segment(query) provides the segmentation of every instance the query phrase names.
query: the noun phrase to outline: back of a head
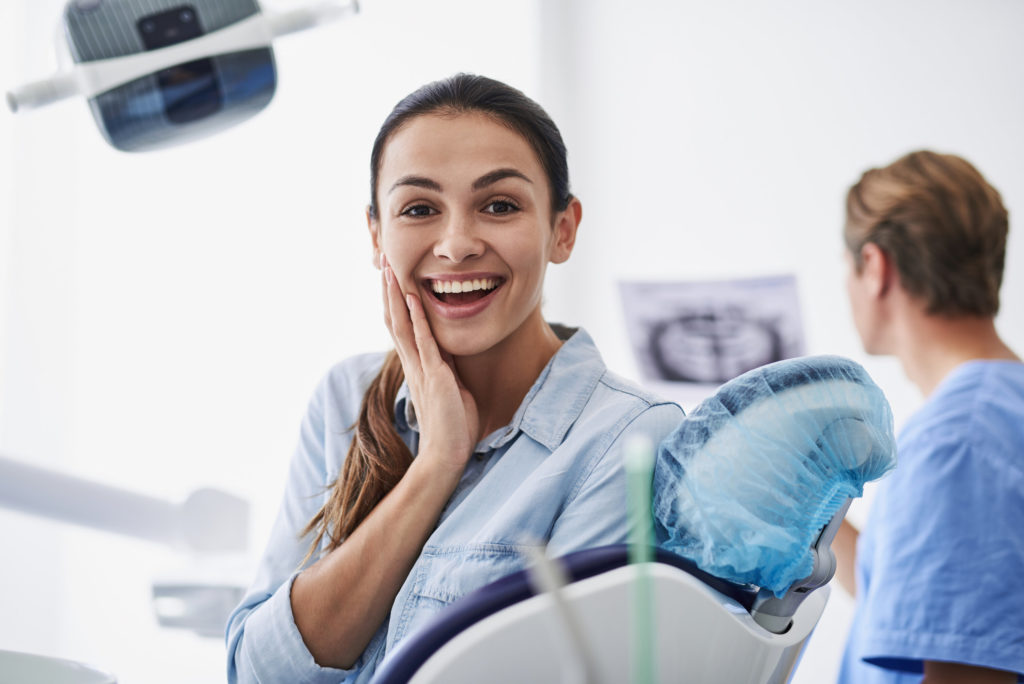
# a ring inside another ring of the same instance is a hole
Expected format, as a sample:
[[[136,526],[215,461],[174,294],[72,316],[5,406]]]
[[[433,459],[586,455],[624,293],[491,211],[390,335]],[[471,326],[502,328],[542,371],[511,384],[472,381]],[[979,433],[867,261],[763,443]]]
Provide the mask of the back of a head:
[[[1008,215],[998,192],[969,162],[958,156],[917,150],[884,167],[868,170],[847,194],[847,220],[844,236],[859,271],[861,248],[868,242],[877,244],[894,262],[903,288],[910,294],[922,300],[928,314],[952,317],[967,316],[994,316],[998,311],[1008,229]]]

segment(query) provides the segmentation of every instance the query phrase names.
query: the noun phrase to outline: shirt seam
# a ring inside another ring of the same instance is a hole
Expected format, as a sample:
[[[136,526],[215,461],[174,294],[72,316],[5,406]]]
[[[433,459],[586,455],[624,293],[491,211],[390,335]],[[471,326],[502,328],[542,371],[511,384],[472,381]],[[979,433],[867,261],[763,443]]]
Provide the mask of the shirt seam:
[[[988,466],[1000,469],[1007,465],[1013,468],[1015,464],[1009,459],[997,460],[997,454],[991,449],[985,448],[985,440],[989,437],[989,432],[982,423],[981,416],[987,413],[984,405],[990,402],[991,389],[989,379],[997,369],[991,364],[980,366],[981,370],[973,379],[969,403],[962,406],[961,413],[953,420],[962,427],[957,429],[946,420],[941,427],[946,431],[929,449],[922,451],[919,447],[908,451],[922,453],[925,459],[937,453],[954,453],[962,448],[965,458],[984,460]],[[937,421],[935,416],[930,416],[919,424],[909,423],[903,432],[910,430],[915,438],[917,432],[927,432],[936,427]],[[942,391],[932,396],[928,403],[947,401],[943,395],[950,392],[955,392],[956,383],[952,382]],[[901,434],[897,445],[901,446],[908,438]],[[953,371],[956,375],[966,371],[963,365]],[[1019,469],[1015,469],[1018,475],[1024,475]],[[907,451],[905,447],[900,451]]]
[[[971,458],[983,458],[990,467],[995,466],[1001,468],[1004,464],[1011,467],[1015,465],[1011,459],[994,460],[996,455],[992,449],[982,449],[982,440],[987,439],[990,431],[985,430],[980,418],[985,413],[983,404],[991,403],[990,395],[992,391],[990,379],[997,369],[993,364],[985,364],[982,368],[982,373],[978,376],[977,384],[972,393],[969,415],[966,427],[966,437],[964,441],[967,451],[966,455]]]
[[[564,508],[569,508],[575,501],[591,476],[598,466],[605,461],[612,446],[633,422],[653,407],[645,402],[636,406],[635,410],[623,417],[612,429],[605,431],[602,439],[606,442],[600,445],[600,456],[591,460],[591,461],[574,484],[566,501]]]

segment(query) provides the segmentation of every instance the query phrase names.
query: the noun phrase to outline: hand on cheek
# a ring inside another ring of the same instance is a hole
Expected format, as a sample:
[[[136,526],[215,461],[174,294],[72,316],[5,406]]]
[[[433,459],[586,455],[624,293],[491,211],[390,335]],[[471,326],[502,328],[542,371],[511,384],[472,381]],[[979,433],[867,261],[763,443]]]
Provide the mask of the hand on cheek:
[[[420,447],[418,457],[437,460],[442,466],[462,471],[478,438],[479,423],[475,400],[457,377],[450,357],[440,351],[432,333],[421,302],[415,294],[403,294],[397,279],[386,258],[382,257],[382,285],[384,293],[385,322],[394,341],[408,384],[420,431]]]

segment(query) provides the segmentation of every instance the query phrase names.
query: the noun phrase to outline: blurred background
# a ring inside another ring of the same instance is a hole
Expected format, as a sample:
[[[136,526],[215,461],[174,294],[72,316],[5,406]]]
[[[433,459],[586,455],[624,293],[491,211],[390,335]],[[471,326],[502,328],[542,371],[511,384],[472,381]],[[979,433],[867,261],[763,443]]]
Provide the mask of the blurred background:
[[[199,558],[161,545],[64,525],[0,508],[0,648],[78,659],[113,672],[123,682],[216,682],[224,680],[224,642],[157,625],[151,596],[154,580],[229,576],[247,583],[272,522],[306,402],[326,368],[344,356],[388,347],[365,224],[369,150],[378,127],[395,102],[421,84],[460,71],[483,73],[519,87],[546,107],[567,139],[574,191],[584,204],[584,217],[573,259],[548,271],[547,318],[588,328],[613,370],[638,379],[617,285],[622,280],[696,280],[795,275],[807,352],[843,354],[862,362],[890,397],[898,427],[921,401],[894,361],[865,357],[848,314],[841,233],[845,191],[865,170],[922,147],[964,155],[1001,191],[1012,216],[999,330],[1013,348],[1024,349],[1024,41],[1024,3],[1017,0],[688,1],[531,0],[364,0],[359,16],[275,42],[279,84],[273,103],[256,117],[217,136],[162,151],[126,155],[105,144],[81,98],[23,114],[0,113],[0,454],[173,501],[204,485],[220,488],[251,502],[251,549],[245,556]],[[4,0],[0,5],[0,89],[49,74],[56,66],[55,42],[62,0]],[[834,679],[853,603],[835,584],[829,607],[808,647],[796,682],[825,682]],[[863,520],[870,497],[850,511],[854,523]]]

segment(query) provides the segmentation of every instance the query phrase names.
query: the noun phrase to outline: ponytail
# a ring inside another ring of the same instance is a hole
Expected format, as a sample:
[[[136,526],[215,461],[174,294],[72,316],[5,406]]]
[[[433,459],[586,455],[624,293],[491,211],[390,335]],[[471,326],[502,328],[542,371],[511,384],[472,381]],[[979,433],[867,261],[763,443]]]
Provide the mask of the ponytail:
[[[303,564],[313,557],[325,535],[329,538],[328,551],[338,547],[356,528],[397,483],[405,473],[412,461],[413,455],[394,427],[395,398],[405,378],[398,354],[393,350],[388,353],[380,371],[371,383],[363,397],[353,439],[349,448],[341,473],[332,485],[329,499],[302,531],[301,537],[315,531],[316,535]]]

